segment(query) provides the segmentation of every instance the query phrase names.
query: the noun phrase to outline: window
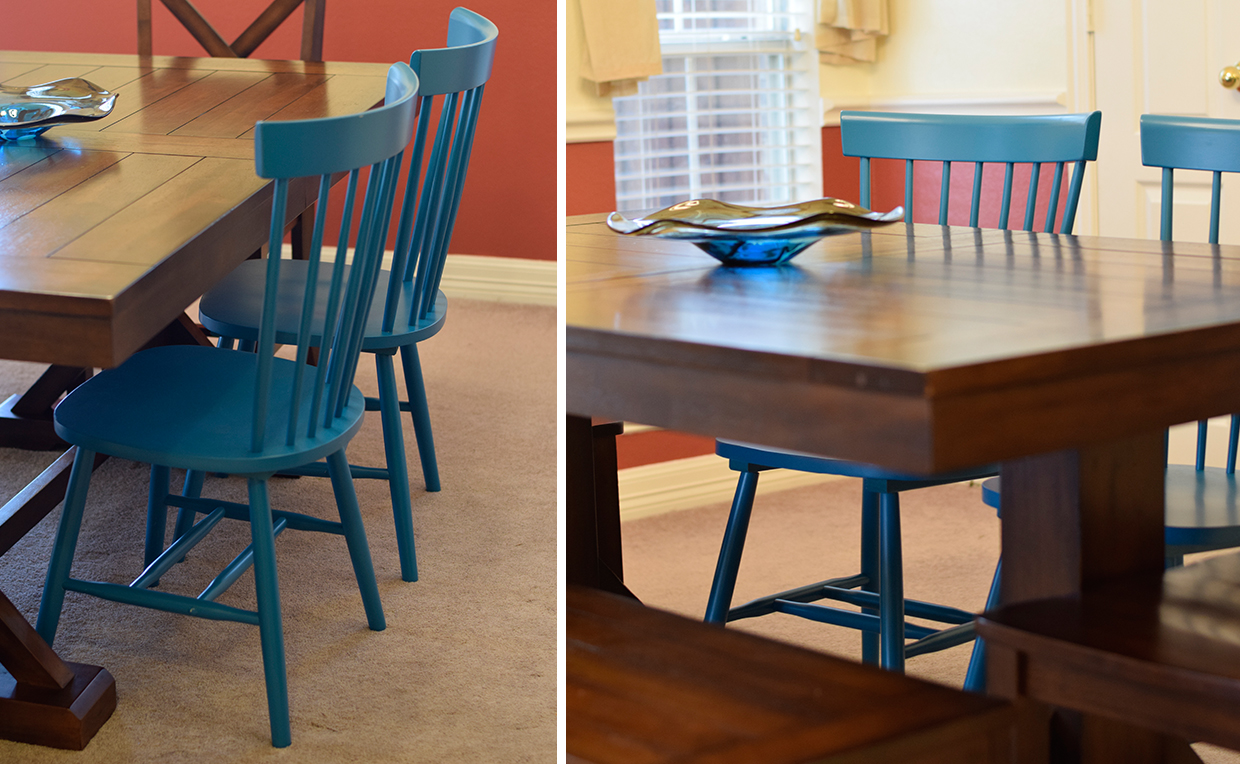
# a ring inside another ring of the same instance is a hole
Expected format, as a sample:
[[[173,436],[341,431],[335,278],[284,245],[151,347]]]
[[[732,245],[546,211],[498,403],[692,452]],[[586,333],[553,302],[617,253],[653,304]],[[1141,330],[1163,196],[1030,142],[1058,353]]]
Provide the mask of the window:
[[[640,84],[638,95],[614,98],[617,132],[615,151],[617,206],[622,211],[662,208],[692,198],[710,198],[741,204],[774,204],[821,197],[821,111],[817,74],[817,55],[812,45],[811,0],[657,0],[664,73]]]

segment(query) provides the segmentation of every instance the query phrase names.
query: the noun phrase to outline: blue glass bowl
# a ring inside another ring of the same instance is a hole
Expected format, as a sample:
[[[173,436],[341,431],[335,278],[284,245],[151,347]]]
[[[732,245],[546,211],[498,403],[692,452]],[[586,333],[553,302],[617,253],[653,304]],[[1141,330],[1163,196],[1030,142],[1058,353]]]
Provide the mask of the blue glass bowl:
[[[78,78],[68,78],[32,86],[0,86],[0,140],[15,140],[37,136],[57,124],[98,119],[110,115],[117,95],[103,90],[89,81]]]
[[[728,266],[766,266],[784,264],[822,237],[885,226],[903,219],[903,208],[899,207],[887,213],[873,212],[847,201],[832,197],[776,207],[748,207],[707,199],[686,201],[632,221],[615,211],[605,221],[611,229],[625,235],[659,237],[690,242]]]

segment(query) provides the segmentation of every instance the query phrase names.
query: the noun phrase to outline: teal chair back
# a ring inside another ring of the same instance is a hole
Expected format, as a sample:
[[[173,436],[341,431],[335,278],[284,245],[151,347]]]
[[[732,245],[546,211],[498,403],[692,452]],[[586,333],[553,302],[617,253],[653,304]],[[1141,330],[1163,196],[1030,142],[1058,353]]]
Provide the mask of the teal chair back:
[[[403,277],[389,279],[382,330],[389,333],[395,325],[402,281],[413,286],[407,323],[415,326],[433,311],[461,196],[485,84],[491,73],[498,30],[491,21],[472,11],[458,7],[450,13],[447,48],[414,51],[409,64],[418,75],[420,103],[417,130],[413,145],[391,272]],[[430,124],[437,125],[431,135]]]
[[[914,160],[943,162],[938,225],[947,225],[951,162],[974,162],[975,168],[970,209],[970,226],[978,227],[984,163],[1004,163],[1005,172],[998,228],[1008,228],[1015,163],[1032,164],[1023,230],[1033,230],[1042,163],[1055,164],[1044,232],[1054,232],[1066,163],[1074,166],[1059,233],[1071,233],[1076,215],[1086,161],[1096,161],[1102,113],[1022,116],[974,116],[861,112],[844,111],[840,113],[843,155],[861,158],[860,205],[871,208],[871,158],[905,159],[905,221],[912,222]]]
[[[1211,210],[1208,237],[1209,243],[1218,244],[1219,234],[1222,172],[1240,172],[1240,120],[1232,120],[1147,114],[1140,117],[1140,135],[1143,165],[1162,168],[1160,240],[1171,241],[1173,226],[1174,169],[1208,171],[1212,173]],[[1240,417],[1232,415],[1225,472],[1234,475],[1240,442]],[[1198,423],[1195,469],[1199,472],[1205,469],[1208,423],[1203,420]]]
[[[384,106],[364,113],[308,120],[260,122],[255,125],[255,168],[258,176],[273,180],[269,246],[273,255],[261,264],[266,277],[254,353],[198,346],[160,346],[141,351],[116,368],[95,375],[62,399],[55,412],[56,433],[77,448],[37,622],[38,633],[50,644],[54,641],[66,591],[184,615],[259,625],[273,746],[284,747],[291,742],[285,654],[273,538],[286,528],[344,535],[371,630],[383,630],[385,624],[364,527],[343,449],[362,424],[366,401],[352,384],[379,275],[403,154],[412,136],[419,78],[403,61],[389,68]],[[96,451],[151,464],[145,570],[128,585],[70,577]],[[225,517],[249,523],[252,542],[195,598],[152,587]],[[273,474],[327,457],[341,522],[271,509],[267,481]],[[305,288],[278,292],[280,270],[295,265],[278,257],[287,223],[305,208],[318,186]],[[179,497],[169,493],[169,468],[187,469],[186,486],[195,484],[194,473],[223,472],[248,478],[248,505],[198,497],[196,488]],[[340,179],[346,190],[334,264],[323,263],[321,254],[332,179]],[[247,611],[215,600],[253,566],[257,608]],[[277,315],[293,312],[301,323],[293,361],[276,357]],[[167,506],[181,508],[175,541],[164,549]],[[306,363],[312,342],[321,352],[316,367]]]
[[[289,389],[278,389],[272,384],[276,342],[277,290],[282,257],[267,258],[267,278],[257,346],[258,365],[250,446],[254,452],[277,450],[314,440],[322,433],[330,432],[348,404],[366,322],[381,262],[404,149],[413,133],[415,99],[420,79],[407,64],[399,63],[390,68],[383,107],[358,114],[316,120],[257,122],[255,129],[256,171],[260,177],[275,179],[268,251],[279,252],[283,238],[290,187],[304,193],[297,180],[318,177],[317,204],[309,253],[309,273],[302,301],[300,339],[295,349],[297,367]],[[322,245],[333,174],[348,173],[335,259],[325,295],[319,295]],[[306,363],[313,338],[323,337],[317,366]],[[359,204],[357,194],[362,168],[369,168],[364,195]],[[315,324],[315,301],[326,301],[327,307]],[[299,410],[307,384],[310,392],[307,410]],[[352,267],[345,268],[350,243],[354,244]]]
[[[1212,186],[1209,243],[1218,244],[1221,191],[1221,177],[1223,172],[1240,172],[1240,120],[1231,120],[1146,114],[1140,117],[1140,131],[1143,166],[1162,167],[1160,240],[1171,241],[1172,235],[1174,169],[1212,171]]]

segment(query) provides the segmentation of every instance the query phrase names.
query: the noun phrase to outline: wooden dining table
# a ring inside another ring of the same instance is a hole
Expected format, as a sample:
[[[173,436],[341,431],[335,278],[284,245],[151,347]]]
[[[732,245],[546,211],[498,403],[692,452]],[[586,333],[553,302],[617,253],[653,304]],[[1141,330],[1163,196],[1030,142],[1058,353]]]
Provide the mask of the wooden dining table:
[[[0,142],[0,358],[52,364],[37,384],[0,407],[0,445],[52,448],[51,407],[63,392],[98,368],[115,366],[147,344],[204,341],[184,309],[238,264],[262,250],[270,220],[271,182],[254,174],[253,126],[257,120],[314,118],[360,112],[382,103],[388,66],[381,64],[0,51],[0,85],[27,86],[77,76],[118,95],[113,111],[101,120],[59,125],[37,138]],[[0,738],[82,749],[115,707],[115,685],[105,669],[60,661],[0,590]],[[0,555],[61,501],[72,453],[66,453],[0,511]],[[290,191],[289,223],[295,255],[309,233],[296,224],[313,202],[315,190],[308,184]]]
[[[614,421],[627,421],[861,461],[923,475],[1000,461],[1003,482],[1002,599],[1007,604],[1078,593],[1127,574],[1158,574],[1163,568],[1163,476],[1165,427],[1240,410],[1240,247],[906,224],[824,238],[782,268],[726,268],[688,242],[615,234],[595,215],[569,218],[566,225],[566,568],[568,581],[625,592],[614,482]],[[1084,715],[1077,730],[1096,730],[1088,761],[1123,760],[1121,751],[1139,741],[1191,758],[1187,744],[1129,725]],[[991,663],[992,686],[1016,687],[1018,667]]]

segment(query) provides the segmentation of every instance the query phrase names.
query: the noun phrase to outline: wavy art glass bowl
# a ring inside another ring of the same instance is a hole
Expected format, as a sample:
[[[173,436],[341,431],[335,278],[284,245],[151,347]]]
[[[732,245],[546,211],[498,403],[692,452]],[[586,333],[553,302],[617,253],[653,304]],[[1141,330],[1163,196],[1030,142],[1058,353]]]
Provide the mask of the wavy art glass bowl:
[[[111,113],[117,96],[81,78],[68,78],[32,86],[0,86],[0,140],[13,140],[36,136],[58,124],[99,119]]]
[[[748,207],[707,199],[686,201],[632,221],[615,211],[605,221],[611,229],[625,235],[658,237],[691,242],[727,266],[779,265],[786,262],[822,237],[869,229],[893,223],[903,219],[903,208],[899,207],[887,213],[874,212],[842,199],[825,198],[811,201],[775,207]]]

